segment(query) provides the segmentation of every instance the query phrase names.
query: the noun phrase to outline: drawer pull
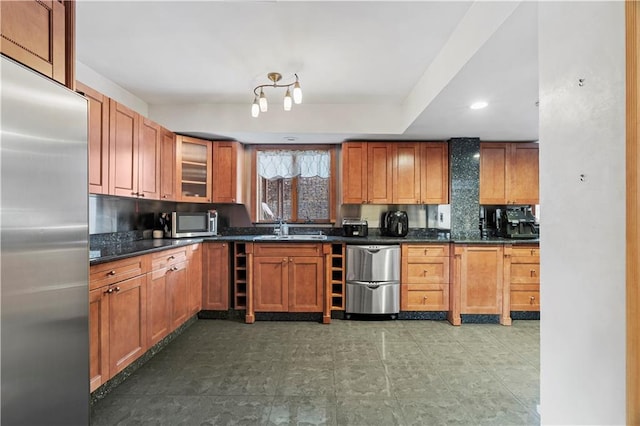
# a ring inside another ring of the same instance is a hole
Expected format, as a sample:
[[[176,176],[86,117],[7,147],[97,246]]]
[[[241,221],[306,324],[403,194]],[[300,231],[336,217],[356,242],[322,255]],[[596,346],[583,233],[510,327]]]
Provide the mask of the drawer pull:
[[[172,255],[170,256],[169,256],[167,260],[174,260],[175,258],[176,257]]]
[[[535,249],[531,249],[531,256],[535,256],[536,254],[536,253]]]
[[[531,277],[535,277],[536,275],[536,271],[532,269],[531,271],[530,269],[530,275]]]
[[[530,304],[534,304],[535,298],[535,296],[531,296],[530,299]]]
[[[114,270],[112,270],[108,272],[107,275],[108,276],[114,276],[116,275],[116,271]]]
[[[423,271],[425,276],[428,274],[428,270],[424,269]]]

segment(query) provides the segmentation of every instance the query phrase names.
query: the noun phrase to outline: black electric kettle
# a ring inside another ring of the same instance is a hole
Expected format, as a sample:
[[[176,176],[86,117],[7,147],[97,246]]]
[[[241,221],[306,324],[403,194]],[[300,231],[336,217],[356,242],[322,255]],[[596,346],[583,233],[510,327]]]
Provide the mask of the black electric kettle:
[[[408,214],[404,211],[389,211],[383,214],[382,225],[381,230],[383,234],[387,236],[398,237],[405,237],[408,233]]]

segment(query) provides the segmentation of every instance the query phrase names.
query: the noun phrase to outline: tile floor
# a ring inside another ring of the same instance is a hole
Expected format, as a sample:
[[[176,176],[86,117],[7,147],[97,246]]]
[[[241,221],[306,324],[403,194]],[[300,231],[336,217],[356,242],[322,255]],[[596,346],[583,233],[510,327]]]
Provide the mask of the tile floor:
[[[456,328],[443,321],[349,321],[335,320],[329,325],[307,322],[258,322],[252,325],[225,320],[199,320],[92,408],[91,425],[157,424],[162,425],[277,425],[292,424],[321,425],[519,425],[540,424],[536,406],[539,402],[539,321],[515,321],[511,327],[489,324],[466,324]]]

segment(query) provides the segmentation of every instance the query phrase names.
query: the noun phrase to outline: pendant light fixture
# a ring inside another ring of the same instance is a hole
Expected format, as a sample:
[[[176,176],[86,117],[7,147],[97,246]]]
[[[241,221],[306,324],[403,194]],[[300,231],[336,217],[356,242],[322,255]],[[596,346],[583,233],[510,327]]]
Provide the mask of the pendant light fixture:
[[[286,88],[286,91],[283,102],[283,109],[286,111],[290,111],[292,107],[293,103],[298,104],[302,103],[302,92],[297,74],[295,74],[295,81],[288,84],[277,84],[282,79],[282,75],[276,72],[272,72],[267,74],[268,79],[273,83],[259,85],[254,88],[254,100],[251,109],[251,115],[255,118],[259,116],[260,112],[268,112],[268,102],[263,89],[267,87],[278,88]],[[290,91],[293,86],[293,92]]]

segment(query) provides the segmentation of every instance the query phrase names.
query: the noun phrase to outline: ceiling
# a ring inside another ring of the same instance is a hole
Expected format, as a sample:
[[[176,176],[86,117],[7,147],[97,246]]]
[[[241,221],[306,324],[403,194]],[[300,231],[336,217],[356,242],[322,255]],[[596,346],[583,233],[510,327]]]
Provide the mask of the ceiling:
[[[464,136],[496,141],[538,140],[538,108],[537,6],[535,2],[367,1],[201,1],[197,2],[101,1],[80,0],[77,4],[77,61],[141,99],[148,107],[148,116],[173,131],[212,139],[231,138],[247,143],[338,143],[347,139],[440,140]],[[266,88],[270,110],[253,119],[250,114],[254,86],[269,83],[265,75],[273,70],[282,73],[284,82],[292,82],[297,72],[303,91],[303,103],[286,112],[282,110],[283,89]],[[480,110],[470,110],[470,103],[484,99],[490,106]]]

